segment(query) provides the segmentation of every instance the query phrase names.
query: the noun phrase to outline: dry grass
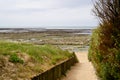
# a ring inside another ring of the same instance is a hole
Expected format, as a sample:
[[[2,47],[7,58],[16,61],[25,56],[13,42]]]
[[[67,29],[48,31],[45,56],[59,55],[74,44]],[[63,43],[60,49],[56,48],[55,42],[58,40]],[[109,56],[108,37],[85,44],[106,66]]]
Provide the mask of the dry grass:
[[[0,71],[1,69],[0,78],[2,80],[11,79],[16,80],[23,79],[21,80],[26,79],[28,79],[37,74],[42,72],[47,69],[48,69],[58,63],[72,56],[73,55],[68,52],[69,51],[64,51],[54,46],[48,45],[42,45],[42,46],[30,44],[20,43],[16,43],[10,42],[0,41]],[[19,62],[22,60],[24,62]]]

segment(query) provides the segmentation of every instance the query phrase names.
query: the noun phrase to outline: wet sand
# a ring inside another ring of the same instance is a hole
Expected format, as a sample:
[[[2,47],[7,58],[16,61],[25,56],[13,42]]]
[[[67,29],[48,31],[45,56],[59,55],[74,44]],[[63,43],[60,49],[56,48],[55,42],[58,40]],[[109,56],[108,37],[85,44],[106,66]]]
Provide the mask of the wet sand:
[[[78,63],[74,66],[71,68],[71,70],[66,73],[66,77],[64,77],[60,80],[97,80],[97,76],[96,75],[93,67],[91,63],[89,62],[87,57],[88,53],[87,51],[82,51],[84,52],[77,52],[76,55],[79,61],[79,63]]]

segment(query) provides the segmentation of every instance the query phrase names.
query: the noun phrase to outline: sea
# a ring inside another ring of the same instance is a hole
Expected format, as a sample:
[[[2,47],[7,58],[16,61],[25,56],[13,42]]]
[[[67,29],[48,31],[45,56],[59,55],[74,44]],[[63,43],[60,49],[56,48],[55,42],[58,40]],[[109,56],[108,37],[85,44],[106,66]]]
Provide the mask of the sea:
[[[4,33],[15,32],[23,32],[36,31],[44,31],[53,29],[56,30],[54,29],[58,30],[56,29],[61,30],[76,30],[80,29],[78,30],[83,29],[87,29],[91,30],[97,28],[94,26],[45,26],[43,27],[10,27],[6,28],[8,27],[3,28],[5,27],[0,27],[0,33]]]

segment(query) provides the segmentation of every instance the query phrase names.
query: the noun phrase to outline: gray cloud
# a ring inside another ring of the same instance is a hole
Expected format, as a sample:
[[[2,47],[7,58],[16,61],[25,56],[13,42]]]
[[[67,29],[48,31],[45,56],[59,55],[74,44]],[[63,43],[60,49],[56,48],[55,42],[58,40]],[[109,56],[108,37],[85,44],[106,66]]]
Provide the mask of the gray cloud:
[[[88,25],[92,26],[97,24],[97,22],[95,18],[91,15],[91,12],[92,4],[90,0],[0,0],[0,26],[40,26],[44,25],[45,26],[57,26],[61,25],[64,26],[71,25],[82,26],[87,24]]]
[[[91,1],[89,0],[63,0],[65,1],[59,0],[61,2],[59,2],[61,6],[62,8],[62,6],[65,7],[72,8],[76,7],[80,7],[88,5],[92,4],[91,3]]]

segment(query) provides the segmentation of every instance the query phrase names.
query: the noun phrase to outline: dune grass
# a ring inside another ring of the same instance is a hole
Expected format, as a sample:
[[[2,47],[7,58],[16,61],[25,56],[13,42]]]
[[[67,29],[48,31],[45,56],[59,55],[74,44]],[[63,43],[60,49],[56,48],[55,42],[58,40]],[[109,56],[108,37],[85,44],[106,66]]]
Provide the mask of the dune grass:
[[[16,43],[10,42],[0,41],[0,55],[11,55],[21,53],[25,53],[29,55],[35,59],[35,60],[39,62],[43,62],[44,60],[43,56],[47,56],[46,57],[51,59],[52,60],[64,59],[70,57],[71,55],[68,51],[64,51],[57,47],[49,45],[37,45],[22,43]]]
[[[11,77],[11,79],[16,78],[14,79],[19,79],[14,77],[18,77],[20,78],[23,77],[22,79],[30,77],[34,74],[40,73],[41,72],[45,70],[51,68],[49,67],[53,66],[58,63],[68,58],[72,57],[72,54],[67,51],[64,51],[57,47],[50,45],[37,45],[22,43],[8,42],[4,41],[0,41],[0,61],[2,68],[3,68],[7,67],[5,68],[8,69],[3,71],[0,75],[1,77],[2,75],[2,74],[6,73],[7,70],[7,74],[8,73],[11,73],[12,71],[8,68],[12,68],[16,70],[13,72],[16,72],[15,76],[13,77],[12,75],[6,75]],[[2,78],[0,78],[0,79],[4,79]]]

